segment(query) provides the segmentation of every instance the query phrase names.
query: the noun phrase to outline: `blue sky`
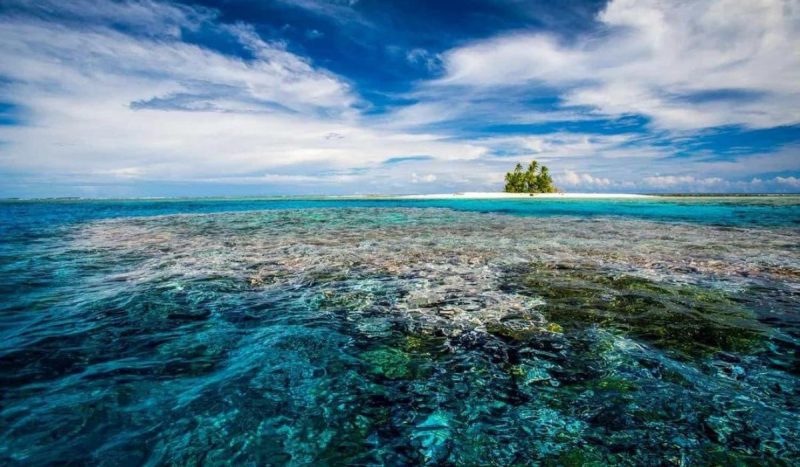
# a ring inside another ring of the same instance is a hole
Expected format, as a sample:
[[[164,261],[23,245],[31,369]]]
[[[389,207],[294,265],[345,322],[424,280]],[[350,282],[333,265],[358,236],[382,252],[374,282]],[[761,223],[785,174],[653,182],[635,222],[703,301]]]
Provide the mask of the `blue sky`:
[[[70,0],[0,0],[0,196],[167,196],[287,194],[418,193],[501,190],[503,174],[517,163],[536,159],[549,166],[559,187],[572,192],[800,192],[800,3],[790,0],[726,0],[498,1],[281,0],[277,1],[213,0],[194,2]]]

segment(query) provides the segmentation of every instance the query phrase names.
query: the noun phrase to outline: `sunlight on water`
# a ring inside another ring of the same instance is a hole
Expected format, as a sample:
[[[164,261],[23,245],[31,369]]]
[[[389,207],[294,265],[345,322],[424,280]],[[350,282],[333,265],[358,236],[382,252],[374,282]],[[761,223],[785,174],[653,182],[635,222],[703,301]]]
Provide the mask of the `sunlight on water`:
[[[800,226],[796,198],[772,200],[672,200],[668,202],[550,202],[534,205],[517,202],[242,201],[11,203],[2,204],[0,336],[0,459],[5,463],[102,463],[403,464],[412,463],[599,465],[794,463],[800,454],[798,339],[800,335]]]

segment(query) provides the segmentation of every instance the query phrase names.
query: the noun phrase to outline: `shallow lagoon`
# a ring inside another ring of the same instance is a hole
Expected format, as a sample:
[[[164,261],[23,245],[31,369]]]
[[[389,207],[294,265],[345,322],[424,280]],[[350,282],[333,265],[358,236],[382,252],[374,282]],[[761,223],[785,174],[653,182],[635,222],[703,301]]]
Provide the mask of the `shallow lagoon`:
[[[9,201],[0,203],[0,381],[0,459],[4,463],[37,464],[62,461],[136,465],[144,463],[363,464],[451,463],[462,464],[796,464],[800,451],[798,340],[800,336],[800,197],[627,199],[623,200],[470,200],[316,199],[65,201]]]

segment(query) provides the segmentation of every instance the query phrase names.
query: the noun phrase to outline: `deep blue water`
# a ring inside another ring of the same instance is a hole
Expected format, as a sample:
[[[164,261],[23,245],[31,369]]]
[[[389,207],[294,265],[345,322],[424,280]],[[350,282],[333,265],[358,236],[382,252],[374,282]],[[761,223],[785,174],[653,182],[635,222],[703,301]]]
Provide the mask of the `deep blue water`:
[[[230,212],[261,210],[360,207],[389,208],[422,208],[431,207],[480,212],[491,212],[527,216],[624,216],[652,220],[678,221],[740,225],[800,225],[800,196],[764,196],[760,197],[667,197],[652,199],[571,199],[491,200],[469,199],[437,200],[302,198],[249,198],[90,200],[0,200],[0,226],[34,226],[87,221],[106,218],[179,214]]]
[[[0,212],[0,463],[13,465],[74,464],[131,465],[153,464],[342,464],[793,465],[800,455],[800,234],[800,197],[577,200],[222,199],[1,201]]]

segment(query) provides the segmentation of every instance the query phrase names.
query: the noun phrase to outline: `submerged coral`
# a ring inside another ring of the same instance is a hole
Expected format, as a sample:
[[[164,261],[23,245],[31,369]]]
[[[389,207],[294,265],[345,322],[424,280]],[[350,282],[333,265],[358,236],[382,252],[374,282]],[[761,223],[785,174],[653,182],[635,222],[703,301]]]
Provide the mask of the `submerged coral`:
[[[121,219],[78,224],[41,243],[33,257],[50,260],[35,271],[46,285],[25,293],[25,314],[14,315],[21,330],[6,344],[0,374],[3,382],[0,461],[46,463],[65,459],[92,464],[125,457],[132,463],[415,464],[419,463],[592,465],[625,464],[791,463],[800,453],[797,344],[800,337],[797,228],[743,228],[611,218],[554,217],[546,220],[435,209],[361,209],[275,211]]]
[[[645,278],[574,267],[554,267],[527,267],[517,281],[528,293],[546,298],[546,305],[540,309],[550,319],[576,326],[595,324],[620,330],[660,347],[681,353],[692,354],[725,351],[747,351],[761,343],[766,329],[743,303],[745,298],[735,299],[733,293],[691,285],[660,283]]]

